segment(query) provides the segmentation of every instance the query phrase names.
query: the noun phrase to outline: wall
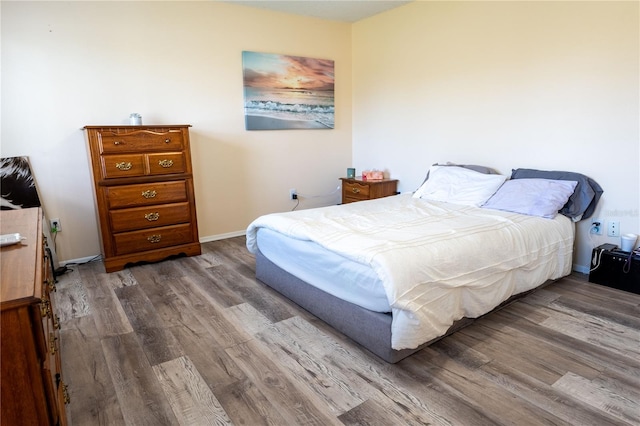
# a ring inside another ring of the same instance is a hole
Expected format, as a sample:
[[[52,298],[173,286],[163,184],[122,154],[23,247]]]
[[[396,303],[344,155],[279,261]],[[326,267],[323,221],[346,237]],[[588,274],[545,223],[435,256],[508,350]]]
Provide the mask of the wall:
[[[59,217],[63,228],[56,241],[59,260],[82,259],[100,253],[89,166],[83,125],[127,124],[129,112],[140,112],[144,124],[191,124],[191,139],[200,237],[204,240],[242,234],[251,220],[261,214],[289,210],[296,204],[289,200],[289,188],[296,188],[301,194],[326,195],[316,198],[303,198],[299,209],[338,202],[338,179],[351,164],[351,28],[349,24],[295,16],[215,2],[1,2],[2,14],[2,119],[1,142],[2,156],[26,155],[30,159],[48,217]],[[244,131],[241,51],[247,50],[331,59],[335,61],[336,101],[336,128],[332,130]]]
[[[620,221],[623,232],[640,232],[640,154],[638,130],[638,2],[415,2],[351,25],[288,15],[217,2],[2,2],[1,156],[29,155],[48,216],[61,218],[63,229],[56,242],[61,260],[89,257],[100,252],[84,137],[81,127],[88,124],[124,124],[130,112],[140,112],[145,123],[191,123],[200,236],[204,240],[239,234],[259,214],[290,209],[295,205],[287,199],[289,187],[305,194],[331,194],[347,166],[385,169],[400,180],[400,191],[416,189],[430,164],[445,161],[486,164],[508,174],[513,167],[574,170],[593,177],[606,189],[596,216]],[[336,60],[336,130],[246,132],[244,128],[240,51],[250,50],[326,58]],[[616,239],[589,237],[586,222],[577,226],[576,268],[586,269],[591,246]],[[335,203],[337,194],[303,200],[300,208]]]
[[[620,221],[622,233],[640,232],[639,51],[639,2],[426,2],[418,1],[356,23],[353,28],[353,152],[355,168],[382,168],[400,180],[400,191],[411,191],[419,187],[430,164],[449,161],[490,166],[505,174],[518,167],[581,172],[595,179],[605,190],[595,217]],[[577,247],[574,260],[575,269],[588,273],[591,248],[605,242],[619,243],[619,238],[591,237],[588,231],[590,223],[582,222],[577,225]]]

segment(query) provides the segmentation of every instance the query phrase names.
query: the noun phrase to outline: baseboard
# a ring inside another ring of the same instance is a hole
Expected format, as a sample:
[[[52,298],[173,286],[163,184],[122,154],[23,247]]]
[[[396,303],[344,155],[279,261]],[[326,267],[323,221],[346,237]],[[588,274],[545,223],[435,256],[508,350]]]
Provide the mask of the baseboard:
[[[101,254],[96,254],[98,255],[95,255],[79,258],[61,261],[59,262],[61,266],[86,263],[90,261],[94,260],[99,257],[101,257]]]
[[[235,237],[242,236],[246,234],[246,230],[241,230],[243,231],[238,231],[222,234],[213,235],[199,238],[199,242],[202,243],[221,240]],[[79,258],[59,261],[59,266],[64,266],[72,264],[81,264],[96,259],[100,254]]]
[[[222,234],[213,235],[204,237],[200,237],[199,240],[202,243],[220,240],[246,235],[246,230],[241,230],[243,231],[236,231],[228,233]]]
[[[580,273],[585,274],[589,274],[590,270],[590,268],[589,266],[573,264],[573,270]]]

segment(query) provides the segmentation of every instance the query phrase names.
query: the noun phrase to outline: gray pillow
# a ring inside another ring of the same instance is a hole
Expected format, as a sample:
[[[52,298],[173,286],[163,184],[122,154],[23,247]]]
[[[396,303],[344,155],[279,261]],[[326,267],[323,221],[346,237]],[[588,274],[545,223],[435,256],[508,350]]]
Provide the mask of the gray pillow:
[[[589,218],[592,215],[601,196],[603,191],[599,184],[592,179],[580,173],[561,171],[547,171],[532,169],[512,169],[511,179],[534,178],[561,180],[578,181],[577,186],[567,202],[560,211],[560,213],[576,221]]]

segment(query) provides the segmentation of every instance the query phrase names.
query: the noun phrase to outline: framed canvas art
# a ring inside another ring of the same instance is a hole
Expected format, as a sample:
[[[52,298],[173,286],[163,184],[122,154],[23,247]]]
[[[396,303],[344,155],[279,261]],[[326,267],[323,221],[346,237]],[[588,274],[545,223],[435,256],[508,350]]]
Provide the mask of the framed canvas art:
[[[242,51],[245,125],[247,130],[319,129],[334,129],[334,61],[330,60],[246,51]]]
[[[20,209],[34,207],[40,207],[41,204],[29,162],[28,157],[6,157],[0,159],[0,187],[1,191],[0,206],[2,210]]]

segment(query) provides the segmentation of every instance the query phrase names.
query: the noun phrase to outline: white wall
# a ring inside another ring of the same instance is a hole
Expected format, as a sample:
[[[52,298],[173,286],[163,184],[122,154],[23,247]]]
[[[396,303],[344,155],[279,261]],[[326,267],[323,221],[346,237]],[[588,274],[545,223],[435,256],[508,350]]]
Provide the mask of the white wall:
[[[60,261],[90,257],[100,252],[85,136],[81,128],[86,125],[127,124],[129,113],[140,112],[144,124],[191,124],[192,153],[200,238],[205,240],[243,233],[250,221],[261,214],[292,209],[295,204],[289,200],[289,188],[295,188],[302,194],[319,195],[332,193],[351,161],[351,28],[349,24],[295,16],[215,2],[1,2],[2,106],[1,156],[29,156],[48,217],[60,217],[63,229],[56,240]],[[335,60],[336,100],[335,130],[244,131],[241,51],[245,50],[313,57]],[[300,208],[337,203],[338,193],[324,197],[302,200]]]
[[[419,1],[356,23],[353,28],[353,152],[355,167],[386,169],[392,177],[400,179],[400,191],[412,191],[421,183],[429,166],[434,163],[447,161],[486,165],[508,175],[516,167],[580,172],[594,178],[605,190],[596,217],[620,221],[622,233],[640,232],[639,51],[639,2],[425,2]],[[587,273],[591,248],[604,242],[619,243],[619,238],[595,237],[589,240],[588,223],[578,223],[575,269]]]

